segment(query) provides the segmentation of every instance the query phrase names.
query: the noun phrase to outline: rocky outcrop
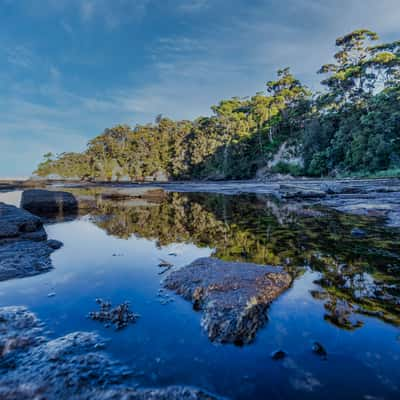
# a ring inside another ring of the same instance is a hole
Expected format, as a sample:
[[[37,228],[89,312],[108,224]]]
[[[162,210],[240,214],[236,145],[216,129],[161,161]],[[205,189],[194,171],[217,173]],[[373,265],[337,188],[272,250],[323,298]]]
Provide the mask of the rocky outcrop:
[[[211,340],[226,343],[234,343],[239,345],[250,343],[255,337],[257,331],[267,320],[266,312],[269,304],[291,285],[292,278],[280,268],[247,263],[226,262],[218,259],[210,258],[200,258],[189,265],[177,271],[171,273],[164,282],[165,287],[177,293],[193,303],[194,309],[203,310],[202,325]]]
[[[25,239],[46,240],[46,233],[44,229],[40,218],[31,214],[31,213],[18,209],[17,207],[0,203],[0,243],[8,239]]]
[[[41,216],[56,215],[62,215],[65,213],[76,213],[78,209],[78,203],[75,197],[71,193],[62,191],[54,191],[35,189],[27,190],[22,193],[21,204],[22,208],[29,211],[34,214]]]
[[[84,400],[99,399],[107,400],[126,399],[136,400],[163,399],[212,400],[218,398],[196,388],[184,387],[173,387],[162,389],[144,389],[129,387],[132,382],[133,371],[112,359],[103,350],[105,346],[104,340],[95,333],[81,332],[75,332],[59,338],[51,340],[46,337],[44,327],[36,316],[23,307],[5,307],[0,309],[0,398],[4,400],[23,400],[40,399],[53,400],[76,399]]]
[[[62,246],[60,242],[53,240],[48,240],[40,218],[16,207],[0,203],[0,281],[10,279],[35,275],[47,271],[52,268],[50,257],[51,253]]]

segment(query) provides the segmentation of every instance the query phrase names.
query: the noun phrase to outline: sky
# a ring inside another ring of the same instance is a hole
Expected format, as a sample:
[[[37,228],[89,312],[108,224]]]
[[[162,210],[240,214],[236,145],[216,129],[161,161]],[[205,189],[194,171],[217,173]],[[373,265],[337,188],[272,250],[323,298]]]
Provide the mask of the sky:
[[[400,0],[121,0],[0,0],[0,177],[28,177],[46,152],[82,151],[89,139],[99,134],[107,127],[122,123],[132,124],[152,122],[158,114],[177,119],[188,119],[210,114],[210,106],[224,98],[248,96],[265,89],[265,82],[274,78],[276,69],[290,66],[295,75],[312,88],[318,89],[319,76],[315,73],[322,64],[331,61],[336,38],[355,29],[368,28],[378,32],[383,41],[400,39]]]

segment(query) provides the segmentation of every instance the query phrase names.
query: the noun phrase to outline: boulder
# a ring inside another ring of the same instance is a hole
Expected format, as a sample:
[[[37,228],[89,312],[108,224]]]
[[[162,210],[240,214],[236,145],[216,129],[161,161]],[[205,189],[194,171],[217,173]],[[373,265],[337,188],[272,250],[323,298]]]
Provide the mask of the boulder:
[[[21,207],[26,210],[30,211],[32,213],[40,216],[57,215],[62,215],[65,213],[76,213],[78,209],[78,202],[74,195],[68,192],[60,191],[53,191],[37,189],[30,190],[27,190],[22,193],[21,202]]]
[[[164,286],[192,302],[195,309],[203,311],[202,324],[211,341],[226,343],[233,343],[239,345],[250,343],[255,337],[257,331],[267,320],[266,312],[270,303],[289,287],[292,281],[291,276],[279,267],[266,266],[248,263],[228,262],[213,258],[201,258],[181,269],[173,272],[164,280]]]
[[[51,269],[52,267],[50,256],[53,251],[61,247],[63,243],[53,240],[47,240],[47,236],[40,218],[26,211],[11,205],[0,203],[0,281],[16,278],[20,278],[39,274]]]
[[[24,210],[22,210],[14,206],[0,203],[0,243],[8,239],[29,239],[33,237],[38,241],[47,239],[46,233],[43,227],[41,219]]]

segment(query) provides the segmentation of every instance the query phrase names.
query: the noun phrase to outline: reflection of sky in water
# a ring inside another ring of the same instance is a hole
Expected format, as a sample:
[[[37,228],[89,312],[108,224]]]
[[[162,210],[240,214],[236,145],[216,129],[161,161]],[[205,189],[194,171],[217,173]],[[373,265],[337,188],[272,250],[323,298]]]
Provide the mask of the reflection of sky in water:
[[[18,207],[19,207],[22,193],[22,191],[2,192],[0,190],[0,201],[5,203],[8,204],[14,205]]]
[[[323,303],[312,298],[309,291],[316,287],[313,283],[317,275],[309,272],[297,280],[293,286],[273,304],[269,312],[270,320],[265,328],[259,331],[255,344],[243,348],[211,344],[200,328],[200,314],[193,311],[189,303],[172,294],[173,302],[163,305],[157,295],[162,277],[158,266],[159,258],[165,259],[180,267],[199,257],[211,254],[210,248],[198,248],[192,244],[174,244],[161,248],[157,247],[155,241],[134,237],[124,240],[109,236],[84,216],[79,220],[46,226],[49,237],[63,241],[64,247],[53,254],[54,270],[42,275],[25,279],[0,282],[0,305],[26,305],[38,314],[46,323],[55,336],[78,330],[99,330],[104,337],[110,338],[109,351],[138,371],[138,380],[145,385],[192,384],[236,399],[270,399],[301,398],[348,399],[399,398],[400,374],[400,343],[396,337],[400,333],[399,329],[373,318],[359,317],[367,322],[363,328],[352,332],[340,329],[324,321]],[[85,318],[88,313],[98,308],[93,300],[98,297],[109,299],[115,304],[127,300],[131,301],[133,311],[142,315],[137,324],[117,333]],[[324,362],[310,352],[314,340],[321,342],[328,350],[328,360]],[[271,361],[270,352],[280,348],[288,352],[289,357],[282,362]],[[16,202],[18,194],[8,195],[0,194],[0,201]],[[49,292],[56,292],[56,297],[48,297]],[[177,253],[175,257],[168,254],[172,252]]]

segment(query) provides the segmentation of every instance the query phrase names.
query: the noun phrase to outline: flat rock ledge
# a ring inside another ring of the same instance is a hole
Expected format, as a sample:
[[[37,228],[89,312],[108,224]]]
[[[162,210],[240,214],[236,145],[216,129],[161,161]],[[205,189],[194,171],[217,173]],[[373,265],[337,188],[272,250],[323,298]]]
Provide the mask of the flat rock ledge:
[[[54,240],[47,240],[47,235],[44,229],[40,218],[16,207],[0,203],[0,281],[16,278],[20,278],[39,274],[52,269],[52,264],[50,258],[51,253],[62,246],[62,243]]]
[[[133,372],[118,362],[112,359],[104,351],[105,344],[103,339],[95,333],[81,332],[75,332],[62,337],[50,340],[45,334],[45,328],[35,315],[24,307],[1,307],[0,312],[0,399],[5,400],[65,400],[69,399],[86,400],[98,399],[103,400],[162,400],[166,399],[201,400],[211,400],[219,398],[197,388],[178,386],[154,389],[145,389],[128,386],[132,381]]]
[[[164,286],[192,302],[195,309],[203,311],[201,326],[207,333],[211,341],[241,345],[250,343],[254,339],[259,328],[264,325],[267,320],[267,309],[271,302],[275,299],[291,285],[292,280],[291,276],[279,267],[264,266],[250,263],[227,262],[213,258],[201,258],[181,269],[173,272],[164,280]]]

